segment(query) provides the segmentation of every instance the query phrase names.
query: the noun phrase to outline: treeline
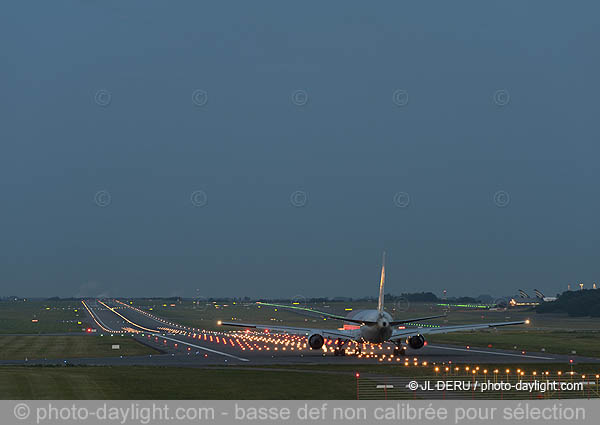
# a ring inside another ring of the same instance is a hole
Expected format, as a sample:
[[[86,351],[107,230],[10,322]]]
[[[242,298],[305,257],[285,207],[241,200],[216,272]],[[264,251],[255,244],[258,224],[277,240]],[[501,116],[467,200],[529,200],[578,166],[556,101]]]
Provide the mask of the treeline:
[[[407,300],[411,302],[437,303],[441,302],[445,302],[465,304],[488,303],[492,301],[492,297],[488,295],[482,295],[476,298],[467,296],[457,297],[450,297],[445,299],[441,299],[432,292],[421,292],[419,293],[404,293],[398,296],[387,294],[385,297],[386,302],[391,301]]]
[[[193,300],[200,299],[204,302],[216,302],[220,303],[231,302],[267,302],[286,303],[299,302],[300,304],[309,303],[350,302],[377,302],[377,298],[371,296],[367,297],[354,298],[350,297],[309,297],[297,296],[292,299],[288,298],[251,298],[246,296],[244,297],[138,297],[115,297],[123,299],[134,299],[152,301],[181,302],[185,300]],[[385,303],[407,300],[411,302],[436,303],[443,302],[447,302],[469,304],[486,302],[490,302],[491,298],[489,295],[482,295],[478,297],[450,297],[443,300],[431,292],[418,292],[414,293],[403,293],[399,295],[385,294]],[[46,299],[49,301],[75,301],[83,299],[83,297],[62,297],[55,296]]]
[[[392,302],[403,300],[407,300],[411,302],[439,302],[439,298],[435,294],[431,292],[422,292],[418,293],[404,293],[398,296],[390,294],[385,294],[385,302],[391,301]]]
[[[587,289],[589,290],[569,291],[563,292],[556,301],[548,302],[543,303],[536,307],[536,312],[541,313],[565,313],[573,317],[600,317],[600,290],[596,289]]]

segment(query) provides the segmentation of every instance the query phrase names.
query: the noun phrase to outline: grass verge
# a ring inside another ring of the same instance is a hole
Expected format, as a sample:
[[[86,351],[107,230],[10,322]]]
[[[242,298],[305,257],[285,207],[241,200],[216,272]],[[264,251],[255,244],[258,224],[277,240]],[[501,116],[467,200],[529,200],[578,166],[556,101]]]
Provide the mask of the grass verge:
[[[44,367],[0,367],[0,399],[7,399],[173,399],[351,399],[356,397],[354,376],[332,376],[315,373],[303,373],[286,371],[244,370],[214,370],[170,367]]]
[[[30,336],[0,336],[0,360],[51,359],[97,357],[127,356],[157,354],[159,352],[130,338],[89,335],[57,336],[32,335]],[[112,349],[112,345],[119,345],[119,349]]]

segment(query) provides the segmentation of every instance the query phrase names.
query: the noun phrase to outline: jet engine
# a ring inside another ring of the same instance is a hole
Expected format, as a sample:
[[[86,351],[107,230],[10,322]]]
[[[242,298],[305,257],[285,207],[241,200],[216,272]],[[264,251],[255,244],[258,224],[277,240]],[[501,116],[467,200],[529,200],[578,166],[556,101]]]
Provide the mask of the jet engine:
[[[407,344],[413,349],[418,349],[422,348],[425,344],[425,339],[422,335],[418,334],[411,337],[407,339]]]
[[[324,342],[324,339],[322,335],[318,334],[314,334],[309,337],[308,342],[311,349],[319,349],[323,346]]]

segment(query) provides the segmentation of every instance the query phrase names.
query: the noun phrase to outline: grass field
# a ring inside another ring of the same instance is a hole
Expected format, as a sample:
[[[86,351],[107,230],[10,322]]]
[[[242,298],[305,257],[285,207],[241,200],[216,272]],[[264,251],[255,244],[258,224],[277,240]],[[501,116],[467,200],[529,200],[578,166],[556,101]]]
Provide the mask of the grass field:
[[[259,306],[255,303],[221,303],[203,302],[196,304],[190,300],[175,302],[167,300],[132,300],[132,305],[173,321],[190,326],[207,329],[215,329],[217,320],[236,321],[269,324],[283,324],[293,326],[327,327],[331,328],[341,326],[339,321],[305,316],[279,308]],[[399,308],[391,302],[385,309],[396,319],[403,319],[441,314],[447,314],[445,318],[434,319],[425,323],[440,325],[446,325],[525,320],[530,319],[532,324],[527,329],[556,330],[600,330],[600,318],[575,318],[564,315],[544,314],[536,314],[532,309],[510,309],[503,311],[452,308],[448,310],[435,304],[422,303],[400,304]],[[367,302],[330,302],[305,305],[316,310],[342,315],[349,313],[346,309],[374,309],[377,305]]]
[[[217,370],[182,368],[138,367],[0,367],[0,399],[332,399],[351,399],[355,397],[355,381],[352,375],[338,375],[334,376],[314,373],[302,373],[285,371]]]
[[[528,351],[540,351],[544,348],[548,353],[569,354],[574,350],[580,355],[595,357],[600,357],[600,318],[573,318],[561,315],[537,314],[530,309],[511,309],[503,311],[494,311],[478,309],[450,309],[445,317],[424,322],[441,326],[460,324],[511,321],[531,319],[532,325],[506,328],[495,331],[460,332],[427,336],[427,340],[433,343],[443,343],[481,347],[487,347],[491,344],[494,348],[523,350]],[[339,321],[308,317],[282,309],[264,306],[260,307],[254,303],[226,304],[203,302],[198,305],[189,300],[180,302],[166,301],[154,301],[150,303],[139,300],[135,300],[134,305],[158,315],[186,325],[207,329],[217,329],[216,320],[227,320],[319,328],[335,328],[341,326]],[[394,318],[406,318],[442,314],[446,312],[442,307],[432,304],[414,303],[408,306],[403,303],[401,311],[397,311],[393,304],[387,309]],[[358,309],[373,308],[372,304],[365,302],[357,302],[349,303],[333,302],[307,306],[318,310],[343,315],[347,313],[347,308]]]
[[[463,364],[460,371],[444,372],[443,366],[438,373],[431,367],[409,367],[386,365],[274,365],[269,367],[247,367],[204,369],[170,367],[52,367],[10,366],[0,367],[0,399],[246,399],[354,399],[356,395],[356,383],[355,372],[362,374],[373,373],[383,376],[401,376],[413,378],[442,379],[473,379],[472,368],[467,370]],[[553,364],[527,365],[480,365],[476,375],[480,380],[488,376],[492,379],[493,371],[498,369],[498,379],[506,379],[506,368],[510,368],[510,380],[534,379],[534,371],[540,376],[548,370],[550,379],[556,379],[560,370],[563,380],[580,380],[585,372],[593,380],[598,367],[590,364],[573,366],[576,373],[572,378],[569,374],[570,368],[566,365]],[[526,375],[522,376],[516,373],[521,368]],[[575,397],[585,397],[588,395],[576,393]]]
[[[419,365],[415,366],[411,363],[407,366],[395,364],[326,364],[264,365],[263,368],[284,369],[288,370],[293,369],[308,371],[348,372],[353,374],[357,372],[362,374],[369,373],[382,375],[415,377],[436,375],[435,366],[441,368],[437,376],[467,376],[472,377],[472,369],[478,367],[480,375],[485,368],[490,372],[496,369],[500,370],[504,374],[506,369],[510,370],[513,376],[517,370],[524,371],[529,377],[534,371],[540,374],[547,371],[554,375],[559,371],[566,375],[572,370],[576,372],[577,376],[584,374],[593,375],[600,374],[600,364],[588,363],[570,365],[563,363],[516,363],[512,364],[502,363],[498,364],[488,363],[478,363],[454,365],[439,365],[429,364],[425,366]],[[444,372],[447,366],[451,369],[448,373]],[[459,367],[460,371],[455,371],[454,367]],[[250,369],[254,366],[243,366]]]
[[[491,332],[454,333],[429,336],[428,340],[433,342],[486,347],[490,344],[496,348],[512,349],[516,345],[518,350],[539,351],[544,347],[549,353],[568,354],[575,349],[579,355],[600,356],[600,318],[572,318],[560,315],[537,314],[529,309],[510,309],[506,311],[494,311],[475,309],[451,309],[445,317],[423,323],[446,325],[531,319],[532,325],[525,327],[513,327]],[[227,320],[317,328],[338,328],[341,322],[333,320],[324,320],[318,317],[308,317],[279,308],[259,306],[255,303],[221,303],[165,300],[149,300],[138,299],[129,301],[135,306],[167,319],[198,328],[217,329],[217,320]],[[60,301],[0,301],[0,334],[21,333],[78,332],[87,325],[80,301]],[[442,314],[446,311],[438,305],[423,303],[401,304],[399,310],[393,303],[386,308],[394,318],[407,318],[435,314]],[[349,308],[356,309],[374,308],[371,302],[335,302],[306,305],[301,301],[302,306],[337,314],[344,315]],[[41,351],[33,350],[33,356],[45,357],[52,356],[62,357],[60,346],[46,355]],[[0,358],[16,355],[3,348],[0,352]]]
[[[570,354],[574,349],[577,355],[596,357],[600,357],[600,333],[595,331],[581,331],[577,332],[536,330],[528,331],[516,331],[504,330],[498,331],[461,332],[457,333],[432,335],[427,338],[430,343],[445,343],[467,345],[474,347],[486,347],[490,345],[494,348],[507,349],[513,349],[529,351],[542,351],[542,349],[550,353],[561,354]]]
[[[78,301],[31,301],[4,301],[0,302],[0,334],[25,333],[48,333],[81,332],[82,328],[88,325],[85,320],[85,315],[82,309],[82,304]]]
[[[130,338],[124,337],[118,337],[87,335],[59,336],[7,336],[0,336],[0,360],[47,359],[79,358],[86,357],[105,357],[122,355],[127,356],[155,354],[159,352]],[[114,343],[120,345],[120,349],[115,351],[111,348]]]

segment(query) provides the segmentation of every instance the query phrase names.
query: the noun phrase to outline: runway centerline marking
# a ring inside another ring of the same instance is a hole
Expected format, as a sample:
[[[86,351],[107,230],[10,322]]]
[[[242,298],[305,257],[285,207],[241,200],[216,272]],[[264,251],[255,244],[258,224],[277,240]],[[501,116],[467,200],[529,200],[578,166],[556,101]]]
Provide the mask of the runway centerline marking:
[[[197,345],[184,341],[159,334],[151,334],[154,336],[163,338],[190,346],[196,348],[216,354],[236,359],[244,362],[248,362],[251,360],[244,358],[240,357],[227,353],[211,349]]]
[[[506,353],[490,351],[479,350],[473,349],[465,349],[449,347],[438,346],[429,344],[428,347],[442,349],[460,351],[469,352],[482,353],[484,354],[499,355],[517,357],[523,357],[536,359],[549,360],[553,360],[553,357],[548,357],[536,356],[520,354]]]
[[[119,313],[113,308],[109,306],[102,302],[102,301],[98,300],[99,303],[115,314],[122,318],[129,323],[139,328],[149,332],[158,332],[158,330],[156,329],[150,329],[135,323]]]
[[[117,330],[111,330],[109,326],[101,320],[99,316],[93,314],[92,310],[88,306],[85,302],[86,301],[82,300],[82,303],[92,318],[101,328],[103,330],[107,332],[114,332],[118,333],[123,331]]]

